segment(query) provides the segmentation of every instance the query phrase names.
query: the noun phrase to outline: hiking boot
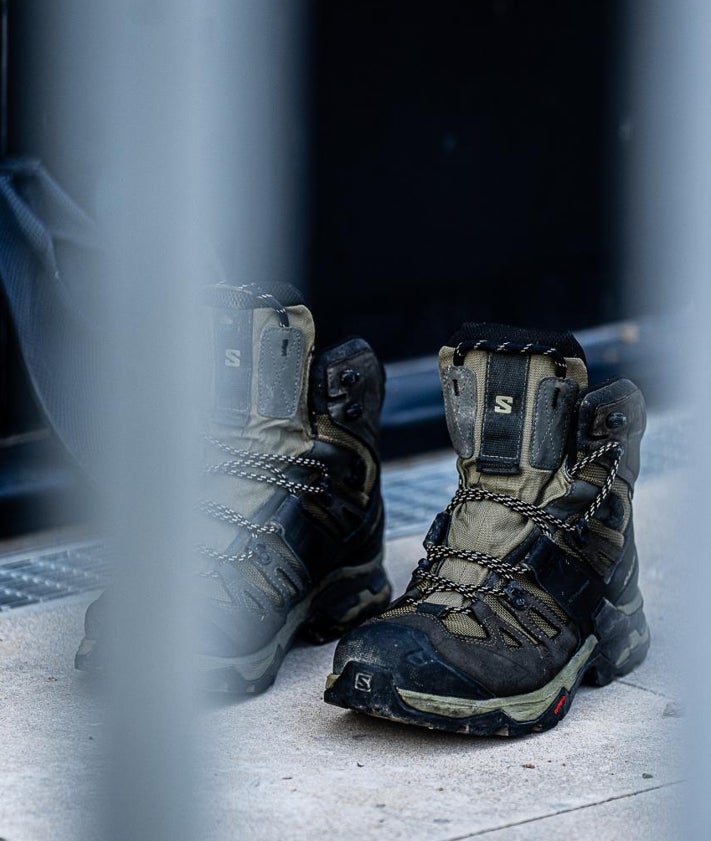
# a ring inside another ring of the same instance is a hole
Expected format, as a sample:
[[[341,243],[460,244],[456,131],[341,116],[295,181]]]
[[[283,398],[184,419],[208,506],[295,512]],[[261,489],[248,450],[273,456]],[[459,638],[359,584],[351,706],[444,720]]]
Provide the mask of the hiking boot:
[[[424,541],[426,557],[419,562],[406,592],[385,613],[345,636],[337,647],[325,694],[326,702],[401,722],[469,734],[519,735],[554,727],[566,714],[583,678],[600,687],[635,668],[645,657],[650,641],[637,582],[638,564],[632,525],[632,495],[639,468],[639,448],[646,421],[644,400],[637,386],[622,378],[589,389],[584,352],[571,333],[557,334],[488,324],[466,324],[440,352],[439,362],[448,428],[458,457],[459,487],[448,507],[436,517]]]
[[[383,569],[383,516],[378,455],[379,416],[384,392],[384,370],[369,345],[358,337],[314,354],[313,317],[294,288],[283,285],[269,289],[220,285],[202,290],[211,340],[211,404],[205,437],[204,499],[198,504],[205,523],[198,555],[204,561],[197,580],[202,613],[200,649],[201,676],[210,690],[255,694],[270,686],[298,631],[310,642],[325,642],[387,606],[391,590]],[[96,644],[104,611],[95,603],[86,614],[86,637],[76,657],[77,668],[90,668],[97,659]]]

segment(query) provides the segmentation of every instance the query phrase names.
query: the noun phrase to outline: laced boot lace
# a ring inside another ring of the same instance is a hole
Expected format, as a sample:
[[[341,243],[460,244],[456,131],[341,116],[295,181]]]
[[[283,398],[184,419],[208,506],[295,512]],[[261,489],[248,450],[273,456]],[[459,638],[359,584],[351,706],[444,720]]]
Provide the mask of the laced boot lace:
[[[329,470],[322,461],[311,457],[241,450],[211,436],[204,436],[205,443],[228,455],[230,459],[205,468],[205,475],[226,475],[283,488],[293,495],[306,494],[318,497],[328,493]],[[201,500],[198,504],[198,510],[203,514],[214,519],[246,530],[253,535],[277,534],[280,528],[274,523],[256,523],[230,507],[208,500]],[[257,555],[253,549],[246,549],[239,554],[226,554],[204,544],[200,544],[196,547],[199,554],[218,563],[239,564]],[[316,484],[291,480],[284,470],[292,467],[319,471],[320,481]],[[202,575],[210,576],[214,572],[207,572]]]
[[[522,573],[521,567],[483,552],[452,547],[429,542],[425,544],[427,558],[421,559],[413,574],[411,585],[417,586],[418,595],[409,597],[403,604],[414,604],[437,592],[456,592],[471,602],[485,595],[504,595],[506,585]],[[450,515],[461,505],[467,502],[489,500],[505,506],[534,522],[545,532],[550,535],[557,529],[583,537],[590,521],[611,491],[624,450],[620,443],[612,441],[605,444],[589,455],[578,460],[568,472],[572,479],[584,468],[609,453],[614,453],[614,458],[602,486],[591,504],[577,520],[570,522],[562,520],[541,508],[516,497],[495,493],[480,487],[464,487],[460,478],[460,486],[445,510]],[[469,585],[455,582],[430,570],[435,561],[455,558],[479,564],[499,575],[504,582],[502,586]],[[470,605],[459,607],[447,607],[445,613],[469,613]]]

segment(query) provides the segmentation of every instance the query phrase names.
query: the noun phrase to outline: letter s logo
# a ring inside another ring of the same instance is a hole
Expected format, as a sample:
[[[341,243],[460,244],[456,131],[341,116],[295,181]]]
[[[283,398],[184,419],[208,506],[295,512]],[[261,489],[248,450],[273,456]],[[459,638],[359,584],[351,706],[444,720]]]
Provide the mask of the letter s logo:
[[[225,351],[225,358],[224,362],[225,366],[232,367],[240,367],[241,363],[241,351],[237,349],[233,349],[227,348]]]
[[[500,395],[495,395],[495,404],[494,411],[498,413],[510,414],[512,412],[513,400],[514,398],[510,396]]]

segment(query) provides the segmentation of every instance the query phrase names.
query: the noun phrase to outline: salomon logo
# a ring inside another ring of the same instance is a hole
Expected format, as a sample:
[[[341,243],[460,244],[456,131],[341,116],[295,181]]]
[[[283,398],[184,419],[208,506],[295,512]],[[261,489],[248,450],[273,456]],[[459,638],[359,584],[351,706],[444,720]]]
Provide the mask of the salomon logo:
[[[241,351],[237,349],[229,349],[225,349],[225,365],[229,367],[240,367],[241,363]]]
[[[354,684],[355,689],[367,692],[371,692],[371,687],[372,675],[365,673],[356,673],[355,677]]]
[[[495,395],[495,404],[494,411],[497,413],[510,414],[512,411],[512,407],[514,398],[510,396],[500,395]]]

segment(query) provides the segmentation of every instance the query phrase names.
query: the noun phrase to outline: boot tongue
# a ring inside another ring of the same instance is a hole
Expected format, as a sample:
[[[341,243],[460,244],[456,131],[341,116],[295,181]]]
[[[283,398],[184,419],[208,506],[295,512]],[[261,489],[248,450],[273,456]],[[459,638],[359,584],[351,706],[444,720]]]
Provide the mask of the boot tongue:
[[[552,422],[569,407],[571,394],[588,383],[584,352],[572,334],[522,329],[495,324],[465,324],[440,352],[440,370],[448,426],[454,447],[464,464],[469,479],[487,486],[515,487],[530,468],[555,469],[556,441],[552,441],[555,433],[560,440],[560,425]],[[520,477],[512,482],[501,477]],[[540,428],[540,422],[548,424],[545,429]]]
[[[465,324],[440,351],[439,363],[448,429],[458,458],[458,471],[465,486],[479,486],[496,493],[511,495],[538,506],[565,492],[566,484],[561,466],[564,460],[569,426],[579,389],[587,386],[587,373],[583,349],[571,334],[529,330],[495,324]],[[486,500],[464,503],[453,512],[447,543],[451,546],[476,550],[504,558],[534,527],[528,519],[495,502]],[[451,579],[478,585],[489,574],[487,569],[464,561],[448,558],[439,571]]]
[[[308,372],[315,336],[312,316],[296,289],[283,283],[266,288],[254,286],[240,287],[220,285],[203,288],[201,296],[208,335],[205,384],[207,416],[205,425],[209,436],[228,446],[244,451],[297,456],[311,448],[308,413]],[[274,492],[271,485],[217,473],[206,478],[205,497],[252,518]],[[235,538],[235,528],[215,520],[204,523],[205,543],[222,549]],[[205,447],[206,466],[229,461],[230,455],[211,444]]]

